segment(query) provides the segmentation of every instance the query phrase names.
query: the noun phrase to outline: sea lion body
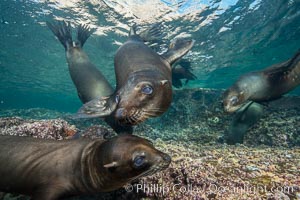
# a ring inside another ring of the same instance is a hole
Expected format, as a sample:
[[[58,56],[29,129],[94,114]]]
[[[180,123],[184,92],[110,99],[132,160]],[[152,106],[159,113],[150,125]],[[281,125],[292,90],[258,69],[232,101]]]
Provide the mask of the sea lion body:
[[[248,102],[250,103],[246,104],[236,112],[232,120],[228,130],[226,130],[226,136],[225,134],[226,143],[229,144],[234,144],[238,143],[242,144],[244,140],[244,137],[249,128],[253,126],[258,120],[260,120],[263,114],[263,107],[261,104],[253,102]]]
[[[191,80],[196,80],[197,78],[197,76],[196,75],[192,73],[192,69],[191,64],[189,61],[182,59],[172,66],[172,85],[177,88],[183,87],[183,83],[182,85],[181,79],[185,79],[185,84],[186,84]]]
[[[120,124],[135,125],[144,121],[150,117],[156,117],[162,115],[170,106],[172,99],[172,70],[171,65],[187,53],[192,47],[195,41],[191,40],[178,40],[172,44],[168,51],[162,55],[159,55],[146,45],[145,45],[143,40],[135,32],[134,26],[130,32],[129,38],[118,50],[115,56],[114,61],[117,85],[113,95],[94,100],[84,105],[79,111],[79,115],[92,117],[105,116],[113,113]]]
[[[107,80],[103,75],[96,67],[93,63],[91,63],[86,53],[82,49],[82,48],[78,46],[72,47],[68,48],[66,52],[66,56],[69,68],[69,71],[73,82],[76,87],[78,95],[82,102],[85,103],[91,100],[100,96],[107,95],[111,95],[114,91],[114,90]]]
[[[110,191],[116,190],[131,181],[142,176],[154,173],[167,167],[171,161],[169,156],[155,149],[149,141],[132,135],[123,134],[117,137],[107,140],[98,139],[94,140],[86,139],[82,139],[58,141],[32,138],[28,137],[4,136],[0,136],[0,190],[5,192],[26,194],[31,196],[35,200],[54,200],[61,197]]]
[[[85,25],[79,25],[77,31],[77,36],[76,41],[73,41],[72,37],[70,24],[66,24],[63,20],[62,22],[53,23],[47,22],[47,24],[50,29],[59,40],[65,48],[67,61],[70,75],[73,82],[77,90],[77,93],[82,103],[84,104],[96,98],[104,96],[111,95],[114,91],[114,90],[108,81],[104,76],[90,60],[88,56],[82,48],[84,44],[89,37],[94,31],[94,30]],[[113,115],[108,115],[103,119],[118,133],[132,133],[132,127],[128,126],[121,125],[115,120]]]
[[[241,106],[249,101],[261,102],[268,101],[280,98],[281,96],[297,87],[300,83],[300,50],[292,58],[287,61],[277,64],[260,71],[252,72],[246,74],[241,76],[231,87],[224,92],[223,99],[224,108],[226,112],[233,112],[239,109]]]

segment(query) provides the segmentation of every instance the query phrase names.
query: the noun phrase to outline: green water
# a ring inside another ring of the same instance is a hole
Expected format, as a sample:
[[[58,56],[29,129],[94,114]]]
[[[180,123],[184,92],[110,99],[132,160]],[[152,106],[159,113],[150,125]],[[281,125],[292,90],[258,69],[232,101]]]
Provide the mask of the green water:
[[[251,71],[261,69],[290,58],[300,47],[300,2],[296,0],[269,0],[263,1],[255,0],[191,1],[166,1],[150,4],[139,11],[138,6],[145,5],[149,1],[122,1],[118,3],[111,1],[63,1],[55,0],[51,1],[33,0],[1,0],[0,6],[0,109],[34,108],[38,107],[70,112],[75,112],[81,105],[74,86],[69,75],[63,47],[59,43],[45,25],[45,20],[64,19],[71,22],[74,26],[80,23],[88,23],[97,28],[97,32],[88,39],[84,48],[92,61],[102,72],[113,86],[115,83],[115,76],[113,66],[113,57],[120,44],[126,41],[129,25],[136,23],[140,26],[146,26],[155,22],[162,22],[165,28],[162,30],[165,35],[161,44],[155,48],[159,52],[164,51],[172,39],[178,35],[194,39],[195,45],[192,50],[185,58],[191,62],[192,68],[198,79],[190,82],[183,88],[228,88],[241,74]],[[158,11],[158,5],[166,7]],[[296,89],[293,93],[300,94],[300,90]]]

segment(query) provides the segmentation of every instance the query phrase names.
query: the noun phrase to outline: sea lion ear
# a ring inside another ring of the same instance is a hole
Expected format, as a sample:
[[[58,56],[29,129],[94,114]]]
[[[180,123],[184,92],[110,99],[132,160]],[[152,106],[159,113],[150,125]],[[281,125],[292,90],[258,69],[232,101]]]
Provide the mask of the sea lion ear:
[[[119,166],[119,163],[115,161],[114,162],[107,164],[106,164],[102,167],[107,168],[111,168]]]
[[[73,118],[85,118],[104,117],[109,116],[116,108],[117,107],[117,103],[113,100],[111,100],[115,97],[111,96],[107,96],[109,97],[104,97],[95,99],[88,102],[81,107],[77,113]]]

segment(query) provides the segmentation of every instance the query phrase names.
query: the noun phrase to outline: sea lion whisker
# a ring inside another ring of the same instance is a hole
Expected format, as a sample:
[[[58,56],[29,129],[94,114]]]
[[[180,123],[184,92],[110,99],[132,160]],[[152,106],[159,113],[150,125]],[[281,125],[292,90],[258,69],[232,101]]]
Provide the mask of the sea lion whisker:
[[[159,108],[148,108],[147,111],[163,111]]]
[[[153,168],[150,168],[150,169],[137,176],[132,178],[130,181],[133,181],[145,176],[149,176],[147,175],[152,174],[156,172]]]
[[[135,123],[133,124],[136,124],[140,121],[139,118],[135,117],[136,116],[131,116],[131,120]]]
[[[132,121],[130,117],[126,117],[125,120],[126,123],[128,123],[132,124]]]
[[[129,119],[131,124],[137,124],[137,120],[134,116],[130,116],[128,117]]]
[[[145,112],[158,114],[157,113],[159,114],[165,112],[163,110],[159,109],[147,109],[142,111],[144,111]]]
[[[152,112],[144,112],[144,115],[148,117],[152,117],[158,115],[156,114],[157,112],[156,113]]]

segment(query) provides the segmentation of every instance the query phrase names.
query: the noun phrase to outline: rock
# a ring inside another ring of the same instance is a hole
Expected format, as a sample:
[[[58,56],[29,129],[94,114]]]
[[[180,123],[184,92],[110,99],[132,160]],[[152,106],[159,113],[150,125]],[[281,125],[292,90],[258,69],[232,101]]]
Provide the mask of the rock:
[[[52,139],[60,140],[74,135],[77,131],[76,127],[61,119],[45,120],[26,120],[18,117],[14,117],[12,118],[0,118],[0,135],[6,135],[25,136],[29,136],[37,138],[41,138]]]

